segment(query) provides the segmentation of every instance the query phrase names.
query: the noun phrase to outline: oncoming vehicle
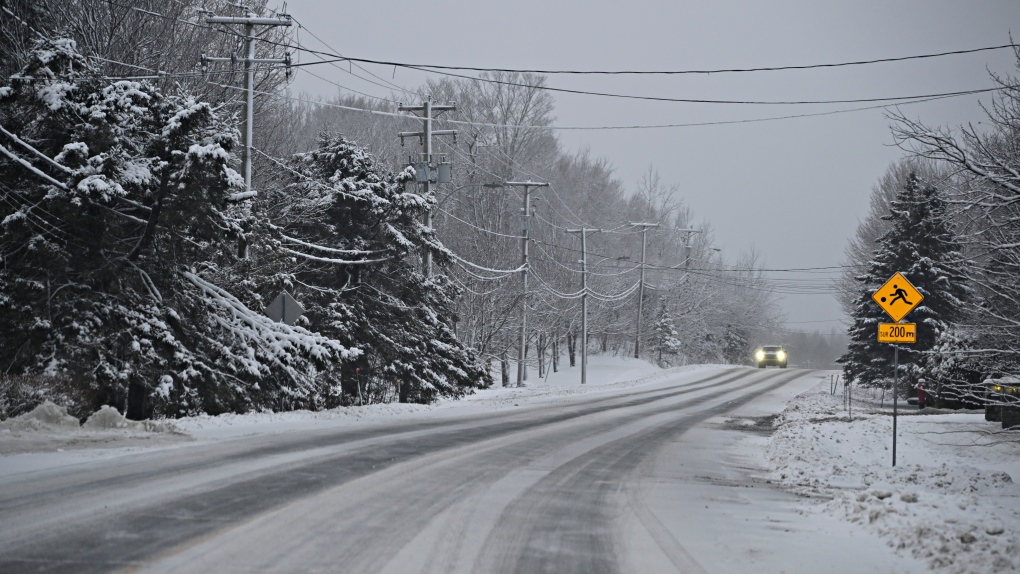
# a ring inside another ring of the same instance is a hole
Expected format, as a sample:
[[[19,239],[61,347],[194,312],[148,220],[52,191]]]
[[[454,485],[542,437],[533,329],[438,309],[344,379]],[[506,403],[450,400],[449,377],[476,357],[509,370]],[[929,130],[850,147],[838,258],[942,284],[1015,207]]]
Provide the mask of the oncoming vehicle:
[[[764,346],[758,349],[755,354],[756,363],[758,368],[764,368],[768,365],[776,366],[783,368],[787,368],[787,354],[781,346],[770,345],[772,346]]]

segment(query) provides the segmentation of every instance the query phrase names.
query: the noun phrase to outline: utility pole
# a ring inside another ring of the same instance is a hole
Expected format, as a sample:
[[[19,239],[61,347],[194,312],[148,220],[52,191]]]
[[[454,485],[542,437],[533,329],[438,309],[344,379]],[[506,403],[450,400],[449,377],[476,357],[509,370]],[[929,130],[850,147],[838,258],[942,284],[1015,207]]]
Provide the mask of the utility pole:
[[[640,358],[640,345],[642,330],[643,296],[645,281],[646,245],[647,232],[649,228],[659,227],[659,224],[649,223],[631,223],[632,226],[642,228],[642,250],[640,270],[639,296],[636,329],[635,349],[634,358]]]
[[[254,26],[292,26],[292,21],[289,15],[281,14],[282,18],[258,18],[250,8],[244,7],[246,15],[242,17],[211,16],[206,19],[207,24],[243,24],[245,31],[245,46],[246,56],[243,60],[244,66],[244,89],[246,93],[244,130],[242,132],[242,168],[247,197],[253,197],[251,186],[251,171],[254,85],[254,64],[285,64],[289,67],[291,63],[289,52],[284,59],[255,59]],[[237,57],[209,57],[203,54],[200,60],[204,70],[209,62],[226,62],[237,63]]]
[[[692,233],[702,233],[704,230],[689,228],[687,229],[678,229],[674,231],[686,232],[685,249],[685,261],[684,266],[685,270],[690,268],[689,267],[691,257],[692,247],[690,242]]]
[[[582,352],[581,371],[581,384],[586,384],[587,346],[587,336],[588,332],[587,321],[587,292],[588,294],[587,281],[586,248],[586,236],[587,232],[601,232],[601,229],[591,229],[583,227],[579,229],[571,229],[565,230],[569,233],[579,233],[581,239],[582,261],[582,329],[581,348]]]
[[[433,130],[432,123],[443,112],[456,110],[456,102],[444,105],[434,105],[430,95],[421,106],[406,106],[401,103],[398,107],[399,111],[419,112],[425,128],[420,132],[398,132],[402,146],[406,137],[418,137],[423,146],[422,161],[415,164],[416,178],[423,186],[424,195],[428,195],[430,183],[430,172],[432,161],[432,136],[453,136],[455,144],[457,134],[456,130]],[[423,273],[427,276],[432,276],[432,254],[427,249],[423,259]],[[432,213],[429,208],[424,215],[424,224],[428,229],[432,230]],[[437,183],[446,183],[442,170],[438,170]]]
[[[548,187],[549,183],[538,183],[530,181],[523,182],[507,182],[502,185],[509,187],[524,187],[523,207],[521,216],[522,246],[522,308],[518,360],[517,387],[523,386],[525,367],[526,325],[527,315],[528,277],[528,248],[531,210],[530,199],[530,191],[532,187]]]

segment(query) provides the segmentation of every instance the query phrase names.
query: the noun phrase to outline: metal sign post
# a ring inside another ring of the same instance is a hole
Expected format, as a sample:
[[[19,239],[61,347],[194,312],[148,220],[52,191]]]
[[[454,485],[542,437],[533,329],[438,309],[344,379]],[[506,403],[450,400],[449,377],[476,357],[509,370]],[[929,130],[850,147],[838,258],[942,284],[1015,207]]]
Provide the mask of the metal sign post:
[[[898,346],[894,348],[894,377],[893,400],[893,429],[892,452],[892,467],[896,466],[897,427],[898,393]]]
[[[894,344],[901,343],[911,344],[916,342],[916,324],[899,322],[923,300],[923,296],[906,278],[902,273],[897,272],[873,294],[872,298],[895,323],[882,323],[878,325],[877,342]],[[892,467],[896,466],[898,402],[898,346],[894,346],[893,422],[892,427]]]

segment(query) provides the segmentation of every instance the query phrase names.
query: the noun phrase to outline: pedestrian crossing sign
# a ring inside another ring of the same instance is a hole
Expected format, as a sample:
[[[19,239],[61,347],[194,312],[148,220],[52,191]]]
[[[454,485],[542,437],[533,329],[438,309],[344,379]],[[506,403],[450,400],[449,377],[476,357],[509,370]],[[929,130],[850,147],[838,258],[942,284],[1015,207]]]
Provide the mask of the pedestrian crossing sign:
[[[898,271],[881,287],[872,295],[873,300],[885,311],[894,322],[899,322],[923,300],[923,295]]]

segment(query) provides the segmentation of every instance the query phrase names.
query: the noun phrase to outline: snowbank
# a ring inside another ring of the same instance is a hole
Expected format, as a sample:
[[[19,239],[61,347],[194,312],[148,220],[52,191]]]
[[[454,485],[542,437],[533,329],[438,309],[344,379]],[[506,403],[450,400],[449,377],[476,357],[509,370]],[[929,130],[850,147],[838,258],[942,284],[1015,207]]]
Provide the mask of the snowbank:
[[[0,422],[0,455],[6,455],[50,451],[62,452],[66,449],[82,450],[92,447],[110,448],[119,446],[152,445],[154,437],[159,444],[176,442],[184,437],[183,432],[172,421],[128,421],[113,407],[105,406],[91,416],[84,424],[80,424],[77,418],[68,414],[66,409],[47,400],[28,413]]]
[[[63,428],[77,429],[80,425],[77,419],[67,413],[66,407],[61,407],[47,400],[28,413],[0,422],[0,432],[55,430]]]
[[[150,432],[180,432],[177,426],[170,421],[154,421],[150,420],[136,421],[127,420],[115,407],[104,405],[100,410],[93,414],[82,424],[83,428],[92,430],[119,429],[140,430]]]
[[[936,571],[957,573],[1020,572],[1020,489],[1006,470],[1016,472],[1020,458],[1020,432],[1005,432],[976,413],[952,413],[945,411],[902,409],[898,420],[897,467],[891,467],[892,419],[887,397],[883,408],[877,399],[863,409],[856,403],[852,422],[843,408],[842,394],[830,395],[827,381],[792,400],[774,423],[776,429],[766,449],[772,481],[803,495],[828,500],[824,503],[807,505],[804,513],[823,512],[856,523],[882,536],[890,546],[921,559]]]

